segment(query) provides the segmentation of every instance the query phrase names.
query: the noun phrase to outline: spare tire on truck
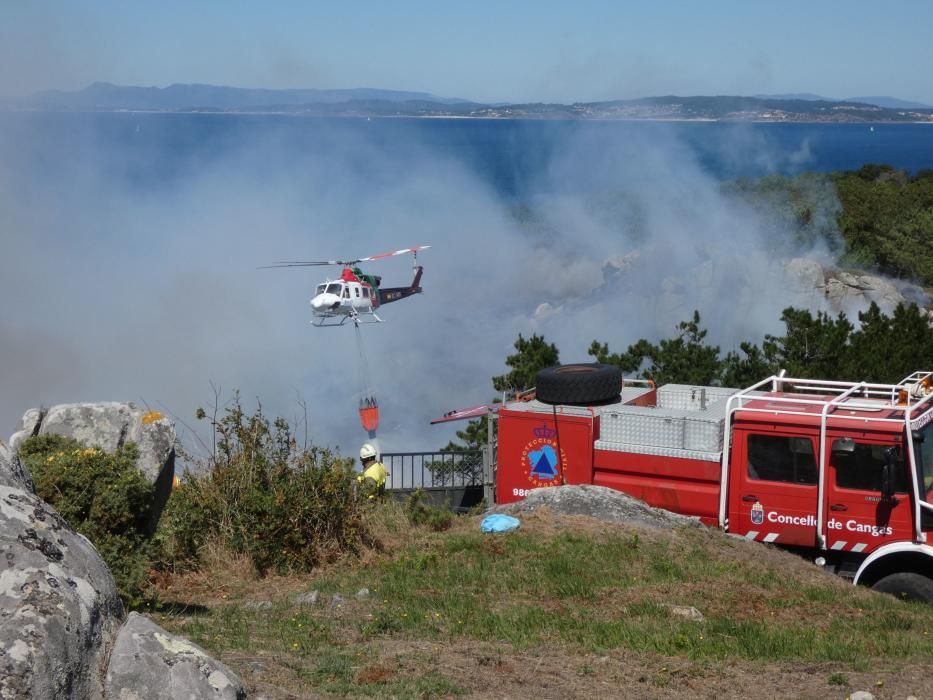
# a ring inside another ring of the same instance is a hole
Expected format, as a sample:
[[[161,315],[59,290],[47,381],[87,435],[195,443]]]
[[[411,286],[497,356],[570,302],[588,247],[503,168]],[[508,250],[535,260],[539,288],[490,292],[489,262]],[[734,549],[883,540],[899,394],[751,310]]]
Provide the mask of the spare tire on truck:
[[[604,403],[617,399],[620,395],[622,380],[621,370],[616,366],[597,363],[559,365],[541,370],[536,374],[536,398],[543,403],[552,404],[585,405]]]

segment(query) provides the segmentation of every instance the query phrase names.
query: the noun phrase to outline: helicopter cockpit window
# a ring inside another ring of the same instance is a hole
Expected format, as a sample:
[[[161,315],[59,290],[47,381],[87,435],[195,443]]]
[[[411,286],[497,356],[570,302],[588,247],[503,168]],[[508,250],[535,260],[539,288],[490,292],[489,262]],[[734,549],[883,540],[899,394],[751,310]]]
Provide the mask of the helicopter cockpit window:
[[[316,294],[319,294],[324,293],[326,286],[325,284],[321,284],[317,286],[316,290]]]
[[[342,284],[337,283],[333,283],[328,285],[327,284],[326,292],[330,294],[338,295],[338,297],[341,293]]]

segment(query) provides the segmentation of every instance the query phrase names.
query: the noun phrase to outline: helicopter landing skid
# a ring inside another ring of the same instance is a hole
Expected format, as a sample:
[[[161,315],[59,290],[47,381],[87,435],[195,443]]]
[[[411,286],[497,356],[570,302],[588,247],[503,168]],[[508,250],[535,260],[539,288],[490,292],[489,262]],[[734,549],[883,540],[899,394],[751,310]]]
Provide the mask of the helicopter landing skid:
[[[356,327],[362,324],[379,323],[384,321],[372,311],[368,311],[361,313],[354,311],[345,314],[337,314],[321,316],[316,321],[312,320],[311,325],[318,327],[334,327],[344,325],[348,320],[352,320]]]

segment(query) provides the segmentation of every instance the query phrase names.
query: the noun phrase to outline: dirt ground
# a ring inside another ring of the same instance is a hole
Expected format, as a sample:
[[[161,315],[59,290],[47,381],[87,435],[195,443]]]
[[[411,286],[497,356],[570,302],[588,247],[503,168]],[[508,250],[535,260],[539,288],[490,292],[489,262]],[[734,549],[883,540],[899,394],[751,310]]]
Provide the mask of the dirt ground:
[[[856,690],[870,691],[876,699],[933,698],[933,680],[928,669],[907,666],[871,672],[838,671],[830,665],[763,665],[729,662],[694,662],[678,658],[651,658],[619,650],[603,656],[573,654],[558,648],[542,649],[540,654],[514,653],[494,644],[474,643],[439,644],[390,641],[382,642],[377,664],[361,662],[357,677],[363,683],[388,683],[400,676],[411,678],[439,671],[462,691],[455,697],[476,698],[533,698],[537,700],[572,698],[735,698],[772,697],[828,699],[843,699]],[[296,694],[275,686],[276,664],[274,659],[233,656],[222,660],[239,669],[252,697],[272,700],[329,697],[312,692]]]

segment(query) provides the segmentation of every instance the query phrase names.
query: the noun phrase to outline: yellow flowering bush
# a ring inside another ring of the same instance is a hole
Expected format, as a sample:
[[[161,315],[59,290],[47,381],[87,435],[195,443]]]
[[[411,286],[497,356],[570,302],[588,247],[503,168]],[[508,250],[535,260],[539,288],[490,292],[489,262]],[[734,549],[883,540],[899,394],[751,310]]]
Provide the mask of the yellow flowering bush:
[[[162,419],[163,415],[158,411],[148,411],[143,415],[141,420],[144,425],[148,425]]]
[[[147,584],[146,572],[150,559],[150,537],[148,532],[153,496],[153,486],[136,467],[138,451],[134,444],[128,443],[114,453],[108,453],[96,447],[85,446],[70,438],[54,435],[29,437],[18,449],[18,454],[34,478],[37,495],[55,508],[71,527],[88,538],[96,547],[113,574],[125,603],[133,605],[143,601]]]

